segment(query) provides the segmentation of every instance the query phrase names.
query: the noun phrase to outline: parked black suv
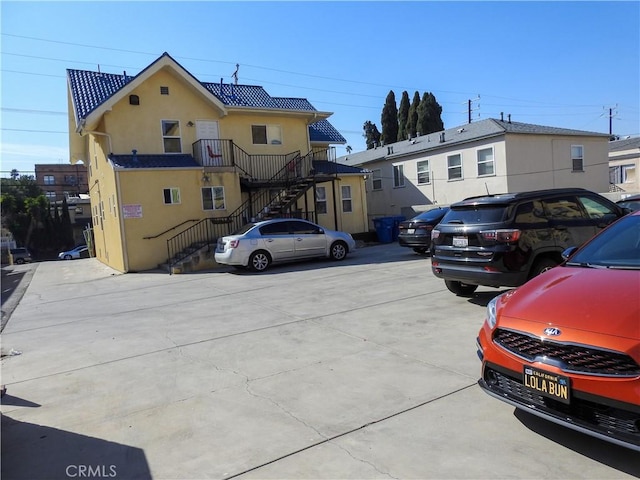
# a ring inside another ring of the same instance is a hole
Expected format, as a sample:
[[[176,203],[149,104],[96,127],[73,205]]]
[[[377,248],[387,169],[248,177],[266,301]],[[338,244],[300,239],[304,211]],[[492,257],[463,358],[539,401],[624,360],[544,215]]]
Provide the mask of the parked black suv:
[[[600,230],[629,211],[595,193],[579,188],[570,188],[472,197],[451,205],[450,210],[432,233],[432,271],[438,278],[443,278],[448,289],[460,297],[473,294],[479,285],[498,287],[504,286],[513,287],[521,285],[531,278],[561,263],[561,253],[570,246],[579,246]]]

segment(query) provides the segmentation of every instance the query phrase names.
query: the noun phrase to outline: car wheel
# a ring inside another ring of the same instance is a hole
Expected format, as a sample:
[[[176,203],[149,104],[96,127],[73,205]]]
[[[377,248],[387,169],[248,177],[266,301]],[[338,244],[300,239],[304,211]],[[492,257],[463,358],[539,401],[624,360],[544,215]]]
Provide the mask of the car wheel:
[[[559,264],[552,259],[548,258],[542,258],[535,262],[531,270],[529,279],[541,274],[553,268]]]
[[[72,256],[70,255],[65,255],[64,258],[66,260],[71,260],[72,258]]]
[[[263,271],[267,269],[271,262],[271,257],[267,252],[263,251],[257,251],[252,253],[249,260],[249,265],[250,269],[254,271],[259,272]]]
[[[422,254],[426,253],[428,249],[423,247],[415,247],[417,248],[413,248],[414,252],[421,254]]]
[[[332,244],[330,249],[330,253],[331,259],[336,260],[342,260],[346,258],[348,252],[348,248],[345,243],[341,241],[337,241]]]
[[[25,263],[24,260],[25,259],[20,258],[15,261],[16,264],[21,265]]]
[[[467,284],[457,281],[450,281],[446,280],[445,283],[446,286],[450,291],[458,296],[471,296],[476,290],[478,286],[471,284]]]

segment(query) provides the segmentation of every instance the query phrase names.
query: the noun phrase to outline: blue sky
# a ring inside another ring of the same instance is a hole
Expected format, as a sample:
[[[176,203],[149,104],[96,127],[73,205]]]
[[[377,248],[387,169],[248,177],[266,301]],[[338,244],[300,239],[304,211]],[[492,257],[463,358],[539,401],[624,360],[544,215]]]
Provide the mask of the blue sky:
[[[613,134],[640,136],[640,2],[250,2],[234,1],[220,2],[54,2],[2,1],[0,37],[1,125],[1,176],[6,176],[13,167],[24,173],[33,172],[35,163],[68,163],[68,140],[66,68],[81,69],[135,75],[166,51],[202,82],[232,81],[235,65],[239,63],[239,83],[263,86],[272,96],[307,98],[318,110],[334,112],[329,119],[356,152],[366,148],[362,132],[363,123],[369,119],[381,129],[380,114],[389,90],[394,90],[398,104],[403,91],[432,92],[443,109],[445,129],[467,123],[467,100],[473,100],[473,120],[499,117],[502,111],[515,121],[609,133],[609,108],[613,114]],[[337,148],[337,155],[345,154],[344,146]]]

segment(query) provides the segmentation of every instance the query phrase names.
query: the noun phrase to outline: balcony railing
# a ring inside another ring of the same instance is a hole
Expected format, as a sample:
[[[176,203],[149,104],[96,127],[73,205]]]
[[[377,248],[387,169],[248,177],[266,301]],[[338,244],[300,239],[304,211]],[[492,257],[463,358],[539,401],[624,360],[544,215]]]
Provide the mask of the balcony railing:
[[[244,177],[255,183],[268,183],[292,177],[304,178],[311,174],[313,160],[324,160],[335,161],[335,153],[333,149],[315,149],[302,158],[299,150],[285,154],[249,154],[231,140],[221,139],[202,139],[195,142],[192,146],[194,159],[203,167],[234,167],[240,170]]]

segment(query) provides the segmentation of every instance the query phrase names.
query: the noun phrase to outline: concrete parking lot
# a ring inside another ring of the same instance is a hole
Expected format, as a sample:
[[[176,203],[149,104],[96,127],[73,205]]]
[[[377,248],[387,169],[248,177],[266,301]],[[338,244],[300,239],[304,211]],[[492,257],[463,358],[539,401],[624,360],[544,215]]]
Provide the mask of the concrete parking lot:
[[[122,275],[92,259],[19,266],[36,270],[2,333],[2,381],[9,389],[2,402],[2,478],[47,479],[83,478],[226,479],[428,479],[459,478],[614,479],[640,477],[640,463],[635,453],[543,421],[486,396],[476,384],[480,364],[475,353],[475,338],[484,317],[486,303],[500,291],[481,288],[472,299],[454,297],[430,271],[430,259],[394,244],[363,247],[343,262],[319,261],[277,266],[259,275],[222,268],[210,272],[178,275],[155,272]]]

